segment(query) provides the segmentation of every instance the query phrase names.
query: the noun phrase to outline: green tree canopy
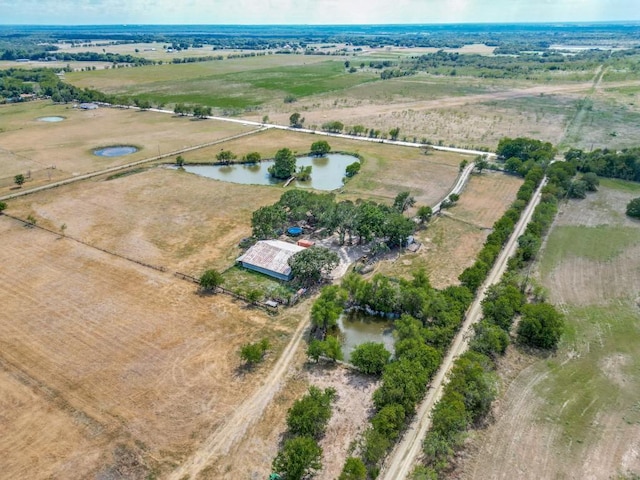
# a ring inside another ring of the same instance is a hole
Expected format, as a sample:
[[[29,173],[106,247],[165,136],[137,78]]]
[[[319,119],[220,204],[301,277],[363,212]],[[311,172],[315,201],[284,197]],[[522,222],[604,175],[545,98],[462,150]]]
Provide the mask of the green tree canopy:
[[[393,208],[400,212],[403,212],[414,205],[415,205],[415,198],[411,196],[409,191],[405,191],[398,194],[394,199]]]
[[[296,112],[289,117],[290,125],[292,127],[297,128],[301,128],[304,122],[304,118],[302,118],[300,113]]]
[[[639,197],[630,201],[627,205],[626,210],[626,214],[631,217],[636,218],[640,218],[640,197]]]
[[[347,166],[346,169],[345,173],[346,177],[350,178],[356,175],[360,171],[361,167],[361,162],[357,161]]]
[[[312,246],[295,254],[289,258],[288,263],[291,268],[294,277],[301,283],[305,285],[309,285],[317,283],[339,265],[340,259],[337,253],[325,248],[316,246]]]
[[[222,284],[224,280],[222,274],[215,270],[209,269],[204,272],[201,276],[199,281],[201,288],[205,291],[212,291]]]
[[[350,358],[352,364],[356,366],[362,373],[373,375],[380,375],[391,357],[391,353],[386,349],[382,343],[366,342],[357,346],[351,354]]]
[[[311,154],[315,156],[324,156],[330,152],[331,148],[328,142],[324,140],[320,140],[315,142],[311,146]]]
[[[275,154],[274,163],[268,170],[271,176],[278,179],[288,179],[293,175],[296,169],[296,158],[292,151],[287,148],[282,148]]]
[[[354,457],[348,457],[346,461],[338,480],[366,480],[367,476],[366,466],[360,458]]]
[[[527,345],[544,349],[552,349],[556,347],[564,329],[564,319],[561,313],[557,311],[553,304],[543,303],[525,305],[523,308],[522,317],[518,327],[518,337],[520,341]]]
[[[301,480],[312,474],[316,471],[322,468],[321,460],[322,454],[322,450],[315,440],[309,437],[296,437],[286,441],[273,462],[273,469],[282,475],[287,480]]]
[[[253,212],[251,222],[254,236],[260,239],[273,238],[277,236],[279,231],[283,229],[287,220],[287,215],[285,211],[281,206],[275,204],[262,207]]]
[[[331,403],[335,397],[336,393],[334,389],[330,388],[323,390],[311,385],[307,394],[294,402],[293,406],[289,409],[287,417],[287,425],[289,430],[293,435],[310,437],[317,439],[321,437],[332,413],[331,408]]]

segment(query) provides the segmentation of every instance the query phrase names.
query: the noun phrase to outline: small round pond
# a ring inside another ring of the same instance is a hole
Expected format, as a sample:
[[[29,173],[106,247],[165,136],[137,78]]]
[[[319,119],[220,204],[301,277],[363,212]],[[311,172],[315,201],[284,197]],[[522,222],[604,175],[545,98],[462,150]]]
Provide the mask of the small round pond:
[[[297,167],[305,166],[312,166],[311,179],[307,181],[295,181],[295,186],[313,188],[319,190],[334,190],[342,187],[346,168],[350,164],[360,161],[355,156],[342,154],[330,154],[325,157],[298,157],[296,163]],[[273,161],[265,161],[253,164],[211,165],[184,165],[185,170],[202,176],[232,183],[266,185],[282,184],[283,180],[273,179],[268,172],[268,168],[273,165]]]
[[[350,361],[350,356],[354,349],[359,345],[366,342],[370,342],[383,343],[386,349],[393,353],[394,352],[393,321],[385,318],[370,316],[353,312],[348,314],[343,314],[338,320],[338,326],[340,330],[343,354],[346,361]]]
[[[43,116],[45,117],[41,117],[37,118],[37,121],[52,123],[60,122],[66,119],[64,118],[66,117],[58,116]]]
[[[93,153],[98,156],[107,157],[116,157],[128,155],[137,152],[138,148],[131,146],[112,146],[94,150]]]

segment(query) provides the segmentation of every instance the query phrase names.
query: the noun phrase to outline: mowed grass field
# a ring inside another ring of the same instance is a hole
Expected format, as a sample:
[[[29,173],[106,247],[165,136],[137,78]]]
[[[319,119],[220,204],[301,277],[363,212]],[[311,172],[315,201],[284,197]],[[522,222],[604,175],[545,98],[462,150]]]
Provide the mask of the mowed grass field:
[[[541,255],[539,273],[542,285],[547,288],[550,300],[566,313],[567,329],[556,352],[546,358],[513,351],[502,371],[508,377],[519,371],[509,382],[496,410],[496,422],[477,438],[473,459],[466,465],[464,478],[506,478],[515,474],[520,478],[635,478],[640,472],[640,375],[640,222],[625,218],[623,213],[627,202],[640,193],[640,184],[603,180],[599,191],[583,200],[563,204]]]
[[[432,283],[437,289],[459,283],[457,278],[463,270],[473,263],[493,224],[504,212],[515,199],[515,195],[522,182],[519,178],[498,173],[485,171],[482,175],[473,175],[464,190],[457,205],[446,211],[444,215],[433,218],[426,228],[417,232],[415,238],[423,246],[415,253],[406,253],[396,258],[378,263],[373,273],[380,273],[394,277],[409,278],[418,268],[426,268]]]
[[[69,105],[54,105],[47,101],[33,102],[0,106],[0,195],[9,193],[14,186],[13,177],[18,174],[32,174],[23,187],[28,187],[128,163],[211,142],[255,129],[234,123],[209,120],[201,121],[153,112],[124,109],[101,108],[87,111],[73,108]],[[93,154],[93,149],[114,145],[131,145],[141,149],[136,153],[118,157],[100,157]],[[64,121],[53,123],[41,122],[36,119],[47,116],[64,116]]]
[[[1,287],[4,295],[0,319],[0,416],[3,420],[0,453],[3,479],[96,478],[156,478],[155,474],[170,471],[242,402],[256,387],[255,374],[241,374],[238,350],[243,343],[269,337],[274,349],[264,368],[268,368],[291,331],[294,322],[286,316],[272,318],[258,310],[248,309],[224,296],[198,296],[195,285],[118,258],[37,228],[25,228],[22,223],[0,216],[0,234],[3,238]]]

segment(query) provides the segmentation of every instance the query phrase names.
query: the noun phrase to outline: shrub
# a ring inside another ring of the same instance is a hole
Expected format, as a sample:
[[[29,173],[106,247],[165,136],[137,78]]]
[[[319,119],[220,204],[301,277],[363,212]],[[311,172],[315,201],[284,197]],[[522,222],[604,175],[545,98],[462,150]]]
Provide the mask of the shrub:
[[[626,214],[631,217],[636,218],[640,218],[640,197],[634,199],[629,202],[626,208]]]
[[[328,388],[323,391],[314,386],[311,386],[308,393],[300,399],[295,402],[288,412],[287,423],[289,430],[293,435],[304,436],[317,439],[323,434],[327,423],[331,416],[331,403],[334,398],[336,393],[334,389]]]
[[[528,304],[523,308],[522,317],[518,329],[518,337],[521,342],[529,346],[545,349],[552,349],[556,347],[564,328],[564,320],[562,314],[556,310],[554,306],[547,303]]]
[[[387,350],[382,343],[367,342],[357,346],[351,355],[351,363],[357,367],[362,373],[373,375],[380,375],[391,357],[391,353]]]

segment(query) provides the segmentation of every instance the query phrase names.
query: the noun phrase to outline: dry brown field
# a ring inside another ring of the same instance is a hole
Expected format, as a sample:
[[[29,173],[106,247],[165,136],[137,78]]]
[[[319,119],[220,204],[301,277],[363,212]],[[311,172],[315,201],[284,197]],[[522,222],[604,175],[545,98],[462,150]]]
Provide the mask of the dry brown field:
[[[24,219],[32,214],[41,225],[57,232],[64,223],[67,227],[65,234],[93,245],[146,263],[197,276],[207,268],[227,269],[240,252],[237,246],[238,240],[251,234],[250,220],[252,212],[261,206],[275,202],[284,190],[280,188],[232,184],[213,180],[159,166],[142,172],[110,180],[103,179],[78,183],[11,200],[7,212]]]
[[[537,479],[541,478],[588,479],[636,478],[640,472],[640,413],[638,409],[640,356],[638,323],[640,319],[640,222],[628,219],[623,214],[626,203],[640,192],[638,184],[604,181],[597,193],[589,195],[586,200],[563,203],[545,246],[535,275],[548,291],[549,300],[565,312],[568,327],[556,352],[546,355],[535,354],[511,347],[499,366],[501,393],[493,408],[493,419],[485,430],[475,432],[468,443],[470,454],[463,456],[454,477],[466,479]]]
[[[136,161],[225,138],[254,129],[240,124],[209,120],[201,121],[158,113],[124,109],[101,108],[87,111],[73,108],[69,105],[55,105],[44,101],[0,106],[0,194],[10,193],[10,189],[14,187],[13,178],[17,173],[26,174],[30,171],[34,182],[26,181],[24,188]],[[109,158],[93,155],[93,149],[115,145],[133,145],[141,150],[131,155]],[[65,121],[54,123],[40,122],[35,119],[45,116],[63,116]]]
[[[415,236],[422,245],[418,252],[397,255],[376,265],[374,272],[394,276],[409,278],[414,271],[422,267],[426,268],[432,283],[437,289],[458,283],[457,278],[463,270],[473,263],[487,236],[493,223],[498,219],[515,199],[516,192],[522,183],[521,179],[500,173],[484,171],[481,175],[473,175],[461,195],[458,204],[433,219],[426,228],[418,231]]]
[[[149,474],[170,470],[235,409],[256,387],[260,373],[241,374],[238,350],[241,344],[267,336],[275,347],[264,368],[268,368],[294,326],[284,317],[270,317],[258,310],[249,309],[222,296],[199,296],[193,284],[102,252],[37,228],[29,228],[7,217],[0,217],[0,233],[3,239],[1,287],[3,291],[3,314],[0,318],[0,418],[4,427],[0,443],[0,457],[5,459],[0,478],[120,478],[143,479]]]

